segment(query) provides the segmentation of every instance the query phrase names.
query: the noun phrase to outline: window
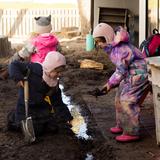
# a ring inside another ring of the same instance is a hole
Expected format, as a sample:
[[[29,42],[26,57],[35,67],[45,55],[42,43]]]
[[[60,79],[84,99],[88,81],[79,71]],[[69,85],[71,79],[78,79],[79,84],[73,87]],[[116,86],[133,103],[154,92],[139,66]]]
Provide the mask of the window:
[[[147,27],[148,31],[147,33],[147,37],[151,35],[154,28],[160,29],[160,21],[159,16],[160,18],[160,13],[159,4],[160,0],[147,0],[147,9],[148,7],[147,13],[147,17],[148,15],[147,20]]]

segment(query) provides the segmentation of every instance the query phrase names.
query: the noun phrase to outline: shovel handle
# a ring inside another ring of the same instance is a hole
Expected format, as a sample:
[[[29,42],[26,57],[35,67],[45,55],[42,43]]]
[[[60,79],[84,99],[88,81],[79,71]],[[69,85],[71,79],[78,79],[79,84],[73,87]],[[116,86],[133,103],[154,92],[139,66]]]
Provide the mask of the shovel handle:
[[[29,87],[28,80],[26,79],[24,79],[24,97],[25,103],[27,101],[28,103],[29,95]]]
[[[26,119],[28,116],[28,107],[29,93],[29,86],[27,78],[24,78],[24,94],[25,108],[25,113]]]

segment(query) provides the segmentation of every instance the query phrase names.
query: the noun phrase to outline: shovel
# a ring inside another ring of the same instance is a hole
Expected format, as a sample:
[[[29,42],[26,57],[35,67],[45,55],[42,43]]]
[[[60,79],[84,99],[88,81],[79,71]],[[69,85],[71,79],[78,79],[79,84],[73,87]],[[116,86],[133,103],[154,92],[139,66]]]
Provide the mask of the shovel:
[[[26,142],[30,144],[31,143],[35,141],[36,139],[34,130],[33,126],[32,117],[30,116],[28,116],[28,108],[29,92],[29,87],[27,77],[25,77],[24,80],[24,94],[25,110],[25,120],[22,120],[22,129],[24,134],[25,140]]]

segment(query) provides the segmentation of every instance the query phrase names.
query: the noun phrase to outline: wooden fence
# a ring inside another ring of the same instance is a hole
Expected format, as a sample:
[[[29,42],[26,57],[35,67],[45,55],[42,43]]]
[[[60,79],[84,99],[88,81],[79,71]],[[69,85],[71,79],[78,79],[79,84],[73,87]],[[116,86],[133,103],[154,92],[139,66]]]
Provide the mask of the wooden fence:
[[[43,9],[37,9],[33,8],[35,9],[0,9],[0,35],[4,35],[9,37],[10,38],[24,38],[29,35],[29,33],[33,32],[35,27],[35,22],[34,17],[43,16],[47,16],[51,14],[52,18],[52,27],[54,32],[60,32],[62,27],[80,27],[80,18],[79,13],[77,8],[73,9],[72,8],[64,9],[57,9],[59,8],[53,9],[51,8],[47,9],[41,8]]]

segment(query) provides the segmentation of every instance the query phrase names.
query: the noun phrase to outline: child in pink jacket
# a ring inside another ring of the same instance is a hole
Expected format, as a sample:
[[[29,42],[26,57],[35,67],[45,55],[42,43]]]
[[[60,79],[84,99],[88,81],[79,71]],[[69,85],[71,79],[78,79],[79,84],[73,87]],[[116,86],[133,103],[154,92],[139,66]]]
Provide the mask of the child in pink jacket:
[[[32,45],[35,46],[37,52],[31,56],[31,62],[36,62],[42,64],[45,58],[48,53],[48,52],[53,51],[57,51],[59,44],[58,39],[52,34],[54,33],[50,33],[52,29],[51,20],[51,15],[47,16],[49,17],[35,17],[36,23],[35,33],[38,34],[30,39]]]

